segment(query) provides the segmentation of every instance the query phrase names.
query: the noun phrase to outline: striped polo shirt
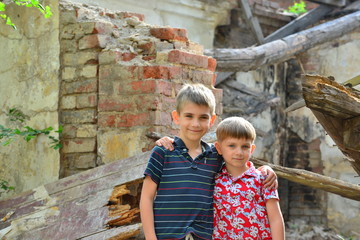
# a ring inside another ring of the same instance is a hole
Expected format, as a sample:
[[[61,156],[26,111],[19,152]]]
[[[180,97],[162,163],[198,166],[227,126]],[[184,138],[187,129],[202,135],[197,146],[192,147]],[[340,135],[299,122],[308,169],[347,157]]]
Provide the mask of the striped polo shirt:
[[[221,160],[218,160],[218,155],[215,148],[202,141],[203,152],[193,160],[188,153],[188,149],[180,138],[176,137],[174,143],[174,150],[170,151],[158,146],[154,148],[147,167],[144,174],[150,176],[158,186],[156,198],[153,205],[155,230],[158,239],[183,239],[188,233],[192,233],[197,239],[211,239],[213,228],[213,202],[214,180],[215,174],[221,169]]]

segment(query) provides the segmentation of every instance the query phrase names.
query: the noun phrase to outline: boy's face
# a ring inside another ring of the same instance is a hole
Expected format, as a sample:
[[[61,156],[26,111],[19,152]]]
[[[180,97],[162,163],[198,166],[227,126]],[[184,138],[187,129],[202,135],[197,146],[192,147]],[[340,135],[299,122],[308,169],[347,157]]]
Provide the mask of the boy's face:
[[[180,138],[184,141],[199,141],[207,132],[212,125],[213,125],[217,115],[211,115],[209,107],[197,104],[190,102],[187,103],[184,103],[181,109],[180,113],[173,111],[172,114],[174,122],[180,126]]]
[[[219,154],[223,156],[225,162],[227,167],[231,167],[236,168],[244,167],[246,163],[250,158],[255,148],[255,146],[251,140],[243,138],[238,138],[228,137],[226,138],[220,142],[215,142],[215,146]]]

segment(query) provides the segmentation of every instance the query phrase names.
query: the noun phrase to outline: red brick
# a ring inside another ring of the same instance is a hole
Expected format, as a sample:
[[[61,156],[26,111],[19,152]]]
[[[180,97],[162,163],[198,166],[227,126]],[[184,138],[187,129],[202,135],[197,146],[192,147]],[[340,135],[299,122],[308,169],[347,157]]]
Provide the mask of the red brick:
[[[175,109],[175,98],[163,96],[163,95],[158,96],[154,96],[154,94],[149,94],[151,95],[142,95],[136,96],[136,101],[135,99],[136,105],[136,109],[139,111],[148,111],[159,110],[170,113],[171,111]]]
[[[118,91],[117,93],[121,95],[125,95],[144,94],[160,94],[168,96],[171,96],[173,93],[174,84],[170,82],[166,81],[158,80],[142,80],[138,81],[133,81],[125,84],[123,83],[119,84]]]
[[[126,113],[108,114],[99,114],[99,126],[102,127],[126,127],[143,126],[152,125],[154,117],[153,118],[154,113],[152,112],[147,112],[143,113],[131,114]]]
[[[161,39],[162,40],[171,40],[184,41],[188,41],[187,33],[186,29],[174,28],[151,28],[150,30],[150,34],[157,38]]]
[[[216,70],[216,66],[217,64],[216,59],[215,59],[211,57],[209,57],[208,60],[208,68],[209,70],[214,72]]]
[[[168,59],[169,62],[174,63],[189,65],[193,66],[207,69],[208,67],[208,57],[203,55],[198,55],[185,52],[178,50],[171,50],[173,51],[169,52]]]
[[[89,35],[85,36],[79,40],[79,49],[85,49],[99,47],[100,45],[100,43],[97,34],[92,34],[94,35]]]
[[[179,67],[171,66],[144,66],[143,69],[143,79],[172,79],[181,77],[182,71],[183,70]]]
[[[147,55],[154,54],[155,54],[155,47],[153,42],[149,42],[147,43],[138,45],[137,47],[143,50],[142,53],[143,54]]]
[[[138,54],[127,52],[126,53],[122,53],[122,61],[130,61],[136,57],[137,55]]]
[[[115,111],[122,112],[126,110],[130,110],[133,109],[133,104],[132,102],[124,101],[124,99],[103,99],[103,98],[99,100],[98,111]]]
[[[135,13],[127,12],[123,12],[122,14],[123,18],[126,18],[137,17],[140,21],[144,21],[145,18],[143,14]]]
[[[106,35],[92,34],[94,35],[87,35],[80,39],[79,42],[79,48],[80,50],[92,48],[105,48],[110,39],[110,37]]]

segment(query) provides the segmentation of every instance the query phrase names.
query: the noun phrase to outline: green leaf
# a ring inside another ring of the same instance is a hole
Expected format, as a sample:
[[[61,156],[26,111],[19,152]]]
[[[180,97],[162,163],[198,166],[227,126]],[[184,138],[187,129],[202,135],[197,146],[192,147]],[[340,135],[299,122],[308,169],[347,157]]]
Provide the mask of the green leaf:
[[[6,5],[2,2],[0,2],[0,11],[5,11],[6,7]]]

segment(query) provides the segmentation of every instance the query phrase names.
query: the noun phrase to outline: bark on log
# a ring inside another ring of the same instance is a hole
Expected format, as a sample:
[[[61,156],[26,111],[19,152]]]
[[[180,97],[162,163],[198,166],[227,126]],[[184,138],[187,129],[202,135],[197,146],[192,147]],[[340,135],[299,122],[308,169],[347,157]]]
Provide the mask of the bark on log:
[[[303,31],[272,42],[267,43],[257,47],[251,47],[243,49],[218,49],[206,50],[205,54],[216,58],[217,62],[217,71],[231,71],[235,72],[240,71],[244,72],[254,70],[261,66],[269,64],[273,64],[285,61],[298,54],[325,42],[330,41],[355,30],[360,27],[360,11],[355,12],[332,21],[327,22]]]

